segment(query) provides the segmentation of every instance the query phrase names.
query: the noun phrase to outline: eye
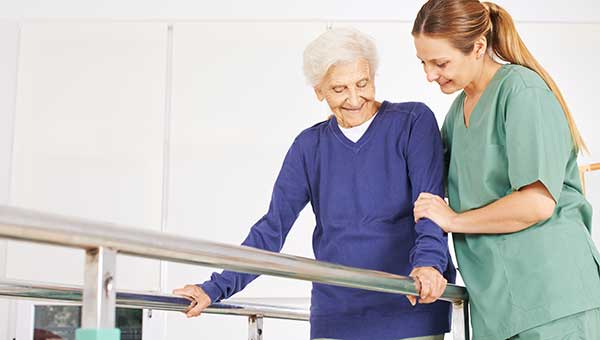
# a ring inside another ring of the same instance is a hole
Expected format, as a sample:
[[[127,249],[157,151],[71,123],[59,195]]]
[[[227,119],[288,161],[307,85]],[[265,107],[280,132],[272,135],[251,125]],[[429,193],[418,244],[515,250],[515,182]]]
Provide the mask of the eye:
[[[357,83],[357,87],[362,88],[366,87],[368,83],[368,80],[366,79],[364,79],[362,80]]]
[[[333,87],[333,91],[336,93],[342,93],[344,91],[345,87],[346,86],[335,86],[337,87]]]
[[[439,64],[436,64],[436,66],[440,68],[444,68],[449,62],[447,61]]]

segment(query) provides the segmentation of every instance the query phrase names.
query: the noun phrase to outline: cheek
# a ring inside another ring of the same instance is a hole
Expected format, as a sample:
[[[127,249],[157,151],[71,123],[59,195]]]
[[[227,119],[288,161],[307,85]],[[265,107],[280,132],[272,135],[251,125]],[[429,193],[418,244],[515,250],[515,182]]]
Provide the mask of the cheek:
[[[451,80],[455,81],[456,79],[460,77],[460,73],[459,75],[454,68],[455,67],[445,67],[440,73],[440,74],[443,78],[447,80]]]
[[[339,96],[331,95],[329,96],[327,96],[326,99],[327,103],[331,110],[334,110],[339,108],[343,103],[343,98],[342,100]]]
[[[453,68],[446,68],[440,72],[440,76],[446,80],[449,80],[453,82],[452,86],[455,86],[461,83],[461,74],[458,72]]]
[[[362,97],[368,100],[373,100],[375,96],[375,87],[373,86],[366,86],[361,92],[361,97]]]
[[[455,82],[456,84],[465,85],[466,81],[470,77],[470,73],[468,72],[472,72],[472,68],[469,67],[463,63],[456,65],[450,69],[448,71],[449,74]]]

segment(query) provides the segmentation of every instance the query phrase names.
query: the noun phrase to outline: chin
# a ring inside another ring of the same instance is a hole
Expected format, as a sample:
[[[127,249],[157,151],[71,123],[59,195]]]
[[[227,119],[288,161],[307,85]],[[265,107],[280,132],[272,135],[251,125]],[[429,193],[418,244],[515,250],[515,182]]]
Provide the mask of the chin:
[[[454,86],[449,86],[447,87],[440,87],[441,92],[443,92],[445,94],[452,94],[460,90],[461,89]]]

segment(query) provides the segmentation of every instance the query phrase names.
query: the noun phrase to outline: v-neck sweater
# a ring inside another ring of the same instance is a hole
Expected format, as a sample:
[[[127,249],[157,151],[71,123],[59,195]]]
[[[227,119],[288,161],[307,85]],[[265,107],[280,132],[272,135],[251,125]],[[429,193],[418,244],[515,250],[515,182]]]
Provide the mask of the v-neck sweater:
[[[429,192],[440,196],[444,194],[444,167],[442,142],[434,114],[425,104],[412,102],[406,103],[391,103],[384,101],[369,127],[357,142],[350,141],[340,129],[335,117],[306,129],[295,139],[286,156],[275,184],[268,212],[252,228],[243,245],[279,253],[289,231],[301,210],[310,201],[316,222],[312,242],[315,258],[321,261],[407,276],[414,267],[431,266],[442,272],[449,282],[454,282],[455,272],[449,253],[446,234],[434,223],[426,218],[414,223],[413,204],[421,192]],[[440,301],[430,304],[411,306],[405,296],[323,284],[314,282],[311,297],[311,338],[366,339],[393,339],[441,334],[449,331],[451,307],[448,302]],[[230,297],[255,279],[257,275],[225,271],[220,274],[214,273],[210,280],[200,285],[214,302]]]

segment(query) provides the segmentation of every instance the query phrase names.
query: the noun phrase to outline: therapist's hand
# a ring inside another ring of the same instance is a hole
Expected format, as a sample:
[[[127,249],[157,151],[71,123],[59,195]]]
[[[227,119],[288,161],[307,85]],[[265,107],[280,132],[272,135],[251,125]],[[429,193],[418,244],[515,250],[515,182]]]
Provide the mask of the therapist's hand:
[[[414,210],[413,208],[415,222],[422,218],[427,218],[431,220],[446,232],[453,232],[452,227],[452,222],[458,214],[451,209],[443,198],[434,194],[423,192],[418,197],[414,204]]]
[[[419,303],[424,304],[435,302],[444,292],[447,284],[447,281],[438,270],[432,267],[415,267],[408,276],[414,278],[416,284],[417,292],[419,292]],[[409,302],[414,306],[417,302],[417,297],[407,295]]]
[[[182,288],[174,289],[172,293],[175,295],[179,295],[184,297],[191,301],[190,305],[186,309],[184,312],[188,318],[193,317],[199,316],[205,308],[211,305],[211,300],[209,296],[205,293],[203,289],[196,285],[186,285]]]

